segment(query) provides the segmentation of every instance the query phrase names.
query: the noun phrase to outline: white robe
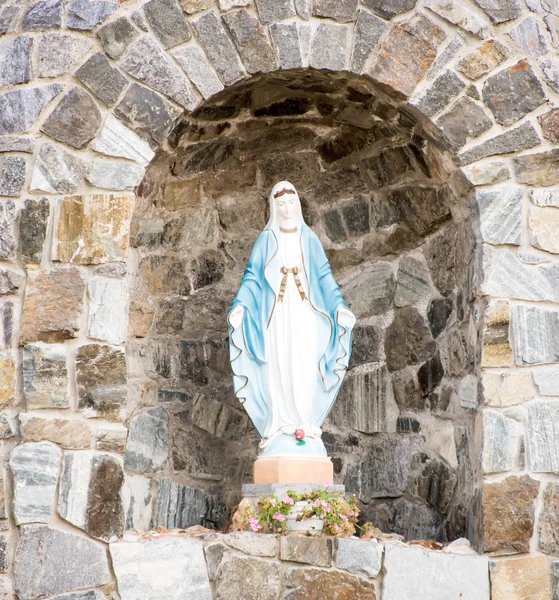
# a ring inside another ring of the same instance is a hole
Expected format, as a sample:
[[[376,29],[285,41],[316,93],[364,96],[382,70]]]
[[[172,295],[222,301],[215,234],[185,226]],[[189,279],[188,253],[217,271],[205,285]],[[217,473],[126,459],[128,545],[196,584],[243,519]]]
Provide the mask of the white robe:
[[[271,396],[272,418],[264,437],[269,439],[281,433],[292,434],[299,428],[303,429],[308,437],[319,437],[321,429],[312,424],[312,411],[318,377],[318,357],[317,322],[318,316],[312,308],[308,299],[309,295],[303,264],[299,233],[286,233],[280,232],[278,238],[279,247],[278,251],[283,266],[289,268],[297,267],[299,271],[298,277],[308,298],[303,300],[296,285],[293,273],[288,273],[283,301],[277,302],[266,334],[269,351],[267,366],[268,389]],[[275,290],[277,296],[280,290]]]

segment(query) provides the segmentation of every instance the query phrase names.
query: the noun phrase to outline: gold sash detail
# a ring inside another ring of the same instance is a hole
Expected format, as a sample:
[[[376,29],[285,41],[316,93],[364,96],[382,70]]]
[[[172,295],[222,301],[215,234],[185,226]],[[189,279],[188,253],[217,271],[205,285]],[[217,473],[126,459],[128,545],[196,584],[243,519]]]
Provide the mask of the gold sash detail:
[[[303,288],[300,280],[298,276],[299,270],[297,267],[290,268],[283,267],[282,266],[280,270],[283,276],[280,287],[278,298],[278,302],[282,302],[284,297],[286,285],[287,285],[288,274],[291,273],[293,274],[294,280],[302,300],[307,299],[305,292]]]

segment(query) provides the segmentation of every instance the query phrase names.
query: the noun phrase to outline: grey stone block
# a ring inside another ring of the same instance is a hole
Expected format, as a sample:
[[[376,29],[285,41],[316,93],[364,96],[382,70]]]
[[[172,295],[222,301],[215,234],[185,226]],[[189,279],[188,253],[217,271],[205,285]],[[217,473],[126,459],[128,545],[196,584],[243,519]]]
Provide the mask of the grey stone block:
[[[198,47],[191,45],[174,50],[171,53],[183,69],[205,99],[207,99],[224,89],[224,87],[204,54]]]
[[[505,244],[520,245],[522,222],[522,209],[523,189],[514,188],[499,188],[495,190],[477,190],[476,198],[479,214],[482,240],[494,244]]]
[[[96,26],[101,23],[113,12],[119,7],[119,3],[106,0],[71,0],[67,17],[67,27],[71,29],[82,30],[86,31],[91,30]]]
[[[559,474],[559,437],[556,433],[556,425],[559,419],[559,406],[556,402],[550,401],[539,401],[528,406],[528,441],[530,470],[533,472],[539,472]]]
[[[26,35],[22,35],[10,40],[6,40],[0,44],[0,84],[6,86],[11,86],[30,81],[32,78],[32,69],[31,58],[33,46],[33,38]]]
[[[78,61],[84,57],[92,46],[92,41],[74,34],[62,33],[64,34],[50,33],[41,37],[38,41],[37,53],[38,73],[38,77],[57,77],[70,73]]]
[[[0,134],[9,134],[26,132],[30,130],[37,120],[40,114],[53,98],[57,96],[62,90],[63,86],[59,84],[51,84],[46,86],[16,90],[0,95],[0,115],[2,115],[0,122]]]
[[[364,575],[373,578],[379,574],[382,565],[383,545],[372,541],[363,541],[355,539],[336,538],[336,545],[335,565],[339,568],[360,575]]]
[[[499,473],[509,471],[515,467],[520,450],[521,432],[520,427],[518,422],[503,415],[497,412],[489,410],[483,410],[483,417],[482,469],[484,473]]]
[[[40,525],[28,525],[21,527],[14,560],[15,593],[23,600],[31,600],[79,589],[102,586],[111,582],[106,550],[96,542],[81,535],[72,534]]]
[[[126,17],[121,17],[106,25],[97,31],[97,35],[106,54],[111,58],[116,60],[120,58],[131,42],[135,40],[139,34],[137,30]],[[144,7],[144,9],[152,3],[148,2]]]
[[[130,431],[125,454],[124,465],[126,470],[138,472],[156,472],[162,470],[167,459],[169,447],[169,414],[164,408],[154,408],[137,415],[130,421]]]
[[[192,36],[182,9],[175,0],[149,0],[143,7],[146,16],[155,33],[165,48],[167,49],[190,40]]]
[[[477,137],[492,127],[493,123],[491,119],[486,115],[482,107],[468,98],[461,98],[445,113],[437,120],[437,124],[440,128],[454,150],[458,150],[468,141]]]
[[[128,85],[128,80],[114,67],[110,63],[105,55],[101,53],[96,53],[90,57],[86,63],[76,71],[76,77],[83,83],[107,106],[113,106],[118,100],[125,87]]]
[[[548,46],[537,22],[533,17],[529,16],[522,21],[510,30],[508,34],[515,43],[534,58],[538,58],[548,51]]]
[[[93,185],[99,188],[114,190],[133,190],[142,180],[145,170],[142,166],[130,163],[101,160],[94,160],[92,166],[91,170],[87,176],[87,180]]]
[[[216,15],[212,12],[208,12],[193,23],[196,34],[206,53],[223,83],[229,85],[243,78],[244,72],[240,59],[223,25]]]
[[[498,24],[516,19],[521,14],[522,10],[519,0],[474,0],[475,4],[486,13],[494,24]]]
[[[517,365],[534,364],[546,364],[559,362],[559,315],[557,311],[533,306],[516,305],[512,307],[512,322],[513,328],[515,361]]]
[[[465,87],[465,83],[456,74],[451,71],[447,71],[436,78],[429,88],[426,94],[419,99],[411,101],[413,104],[427,116],[432,117],[437,113],[444,109]]]
[[[385,22],[374,15],[363,9],[360,9],[355,23],[354,32],[354,39],[351,57],[351,70],[355,73],[361,73],[369,56],[370,56],[387,26]]]
[[[313,37],[311,51],[310,66],[317,69],[328,69],[334,71],[344,70],[346,58],[346,50],[348,33],[347,26],[343,25],[326,23],[320,23]]]
[[[42,0],[31,5],[27,10],[23,18],[22,31],[42,31],[61,28],[63,12],[66,0]]]
[[[301,47],[299,36],[299,26],[295,23],[273,23],[269,28],[271,36],[277,50],[280,69],[286,69],[299,68],[303,66]]]
[[[363,0],[363,4],[372,10],[376,14],[385,19],[391,19],[397,15],[412,10],[415,6],[418,0]]]
[[[43,143],[36,159],[32,176],[31,189],[44,191],[50,193],[69,194],[74,192],[84,180],[88,167],[87,162],[52,143]]]
[[[26,404],[28,409],[43,408],[69,408],[68,373],[66,363],[66,349],[63,345],[55,344],[26,344],[23,350],[23,375]]]
[[[20,197],[25,181],[27,162],[25,158],[17,156],[5,156],[0,173],[0,196],[13,197]]]
[[[314,0],[312,10],[313,16],[324,18],[329,18],[341,22],[351,22],[354,20],[356,11],[357,10],[358,0]]]
[[[296,16],[296,11],[293,0],[256,0],[256,4],[261,22],[265,24],[274,22]]]

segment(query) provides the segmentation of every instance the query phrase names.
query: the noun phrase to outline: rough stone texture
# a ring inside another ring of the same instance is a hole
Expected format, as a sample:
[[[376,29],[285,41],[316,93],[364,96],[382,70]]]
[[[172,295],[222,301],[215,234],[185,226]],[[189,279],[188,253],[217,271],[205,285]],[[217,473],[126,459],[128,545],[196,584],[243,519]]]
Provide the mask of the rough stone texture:
[[[483,133],[491,128],[492,122],[479,105],[468,98],[462,98],[452,106],[450,110],[445,113],[437,120],[437,124],[441,129],[453,149],[457,150],[463,146],[466,142],[479,136]]]
[[[426,0],[425,6],[451,23],[456,25],[462,29],[481,37],[485,37],[486,31],[489,25],[488,21],[477,14],[466,5],[446,2],[445,0]]]
[[[374,365],[365,366],[352,370],[347,376],[345,383],[329,417],[332,423],[343,429],[349,428],[366,433],[393,432],[396,428],[396,422],[399,412],[398,408],[394,399],[390,377],[385,366]]]
[[[58,501],[58,514],[65,520],[88,533],[92,537],[106,541],[111,541],[122,535],[124,523],[124,515],[121,494],[124,476],[120,462],[109,455],[90,452],[65,452]]]
[[[251,556],[261,556],[276,557],[278,554],[278,537],[270,534],[258,534],[243,531],[241,532],[235,532],[231,533],[225,538],[225,542],[231,547]]]
[[[530,242],[533,247],[555,254],[559,254],[559,240],[556,233],[559,225],[559,213],[555,209],[537,208],[532,208],[529,213]]]
[[[100,134],[94,146],[95,151],[106,155],[125,158],[133,160],[143,166],[147,166],[154,157],[154,153],[149,144],[125,126],[117,119],[112,115],[108,115]]]
[[[375,47],[386,28],[386,23],[382,20],[371,14],[365,10],[360,9],[355,23],[354,32],[354,39],[351,57],[351,67],[352,71],[358,73],[362,72],[366,62],[374,47]]]
[[[240,54],[246,69],[250,73],[267,72],[276,70],[278,66],[276,54],[266,34],[264,29],[260,24],[257,18],[253,16],[243,9],[237,11],[226,13],[223,18],[226,25]]]
[[[479,190],[475,193],[480,217],[481,236],[482,240],[494,244],[505,244],[520,245],[521,237],[522,206],[523,190],[514,188],[500,188],[496,190]]]
[[[559,168],[557,159],[559,155],[559,150],[550,150],[552,151],[523,156],[515,158],[515,169],[517,182],[533,186],[551,186],[559,183]]]
[[[312,41],[310,63],[311,67],[318,69],[343,70],[345,67],[345,54],[347,42],[347,27],[342,25],[325,23],[320,23]]]
[[[547,600],[551,598],[548,567],[544,556],[529,556],[503,561],[490,561],[492,600],[520,600],[530,598],[530,600]]]
[[[534,58],[538,58],[549,50],[545,39],[536,20],[532,17],[528,17],[510,30],[508,34],[515,43]]]
[[[426,360],[435,352],[435,345],[425,322],[415,307],[406,307],[395,311],[394,319],[386,331],[385,349],[387,366],[390,371],[398,370],[413,364],[417,364]]]
[[[33,140],[25,137],[21,137],[17,136],[10,137],[6,136],[7,137],[0,138],[0,152],[23,152],[33,154],[35,149],[35,145]]]
[[[60,269],[46,272],[40,271],[29,271],[23,311],[21,331],[21,343],[40,341],[50,343],[59,342],[75,337],[80,325],[85,285],[79,270],[72,269]]]
[[[10,269],[0,269],[0,296],[9,295],[16,293],[18,289],[22,287],[24,283],[24,275]]]
[[[164,408],[154,408],[135,416],[130,423],[130,431],[125,453],[124,465],[127,470],[139,472],[156,472],[162,469],[167,459],[169,444],[168,436],[169,414]]]
[[[539,520],[539,541],[538,546],[541,551],[547,554],[556,555],[559,551],[559,485],[555,483],[548,483],[545,488],[543,496],[543,508]]]
[[[533,306],[520,306],[513,306],[512,315],[514,342],[515,360],[517,365],[530,364],[539,364],[554,363],[559,361],[559,317],[555,311]]]
[[[557,420],[559,417],[559,407],[554,402],[542,400],[528,406],[528,445],[530,452],[529,459],[530,467],[533,472],[546,472],[559,473],[559,442],[555,432]]]
[[[49,523],[55,498],[58,479],[59,468],[62,451],[52,443],[42,442],[40,443],[25,443],[15,448],[12,452],[9,463],[14,476],[13,514],[17,525],[34,522]]]
[[[296,10],[292,0],[256,0],[256,6],[258,10],[259,18],[262,23],[269,23],[296,16]]]
[[[518,423],[512,419],[510,419],[495,411],[485,410],[483,413],[483,437],[482,460],[482,468],[484,473],[494,473],[512,470],[516,465],[520,447],[521,435],[521,430]]]
[[[67,24],[68,28],[80,30],[91,30],[97,25],[101,23],[113,12],[118,9],[119,3],[106,0],[72,0],[68,9]]]
[[[14,562],[15,593],[23,600],[30,600],[62,593],[77,589],[102,586],[111,582],[106,550],[99,544],[81,535],[77,535],[53,529],[40,525],[29,525],[21,527]]]
[[[0,408],[3,409],[12,407],[16,398],[16,366],[14,362],[13,357],[5,353],[0,356]]]
[[[539,394],[543,396],[556,396],[559,383],[559,369],[555,368],[543,368],[541,369],[534,369],[532,372],[535,383],[538,389]]]
[[[418,99],[414,99],[412,103],[428,117],[432,117],[446,107],[465,88],[465,83],[454,73],[447,71],[435,79],[425,94]]]
[[[540,61],[540,66],[548,83],[555,91],[559,90],[559,62],[554,58],[545,58]]]
[[[17,218],[16,205],[12,200],[7,200],[0,202],[0,260],[12,260],[15,258],[16,242],[14,227]]]
[[[125,474],[123,487],[121,493],[125,519],[124,528],[127,531],[134,530],[140,532],[148,531],[150,527],[152,508],[152,480],[145,477]],[[121,451],[124,452],[124,446]]]
[[[364,0],[363,4],[372,10],[376,14],[385,19],[391,19],[397,15],[412,10],[415,6],[418,0]]]
[[[120,597],[125,598],[165,598],[169,600],[212,600],[202,544],[195,540],[175,537],[164,537],[159,539],[114,543],[110,545],[110,551]],[[166,573],[165,577],[161,579],[161,573]]]
[[[541,84],[532,70],[527,61],[521,61],[512,67],[503,70],[487,79],[484,85],[482,94],[484,101],[493,113],[497,122],[505,126],[511,125],[546,101],[545,93]]]
[[[358,463],[348,467],[345,482],[348,492],[359,494],[359,498],[366,502],[372,498],[395,497],[400,496],[406,488],[409,470],[410,454],[410,440],[406,437],[400,439],[386,436],[376,436],[371,439],[371,444],[365,457]]]
[[[60,101],[54,110],[43,124],[41,130],[52,138],[78,149],[85,147],[90,140],[95,136],[101,123],[101,114],[91,96],[80,88],[74,86]]]
[[[211,62],[220,78],[225,85],[230,85],[243,77],[243,67],[234,46],[220,21],[213,12],[209,12],[192,23],[197,36]],[[263,17],[261,8],[259,4],[260,17],[262,22],[266,22]],[[274,0],[273,4],[281,7],[281,3]]]
[[[130,87],[122,100],[115,109],[115,116],[122,120],[135,131],[139,133],[142,138],[159,142],[166,140],[174,125],[175,120],[180,115],[180,110],[158,94],[147,88],[134,82]]]
[[[68,449],[87,449],[92,447],[93,441],[93,434],[88,424],[82,420],[68,419],[63,419],[38,416],[33,413],[21,413],[20,418],[22,431],[22,435],[28,440],[33,441],[49,441]]]
[[[50,205],[47,199],[39,200],[26,200],[19,216],[19,245],[24,264],[40,264],[42,259],[43,250],[50,210]]]
[[[291,600],[334,600],[344,598],[350,598],[354,600],[376,600],[374,584],[361,578],[351,576],[345,573],[312,569],[291,568],[287,572],[285,583],[286,589],[285,593]]]
[[[474,0],[475,4],[485,12],[493,23],[497,24],[509,21],[517,18],[522,11],[519,0]]]
[[[313,537],[303,537],[289,536],[281,538],[280,547],[280,556],[281,560],[305,563],[322,567],[330,567],[332,564],[333,548],[333,539],[319,536]]]
[[[483,484],[484,541],[484,551],[493,555],[506,555],[529,551],[531,538],[533,533],[535,517],[535,501],[538,495],[539,487],[539,482],[525,475],[509,477],[502,481]]]
[[[172,54],[202,95],[206,99],[223,90],[223,86],[209,62],[202,51],[194,45],[190,45],[174,50]]]
[[[282,69],[288,69],[303,67],[302,47],[301,49],[300,36],[298,27],[296,23],[273,23],[269,28],[270,35],[276,48],[278,56],[279,66]]]
[[[62,0],[42,0],[32,4],[27,10],[23,18],[22,29],[25,31],[42,31],[61,28],[62,23],[62,19],[65,2]]]
[[[141,181],[145,171],[143,167],[135,164],[102,160],[95,160],[89,173],[86,179],[95,187],[108,189],[117,191],[122,190],[133,190]]]
[[[256,558],[243,558],[234,556],[222,564],[218,572],[215,587],[215,600],[276,600],[279,596],[281,589],[280,565],[276,562],[269,562]],[[261,585],[265,580],[266,586]]]
[[[2,168],[0,172],[0,195],[8,197],[20,197],[25,182],[27,161],[25,158],[14,156],[6,156],[2,162]]]
[[[507,59],[509,52],[502,44],[495,40],[489,40],[482,45],[473,52],[467,55],[458,62],[456,69],[470,79],[475,81],[489,73]]]
[[[446,36],[442,30],[423,15],[416,15],[408,20],[401,22],[393,27],[390,36],[381,45],[368,71],[370,75],[379,81],[409,96],[435,60],[437,48],[444,40]],[[377,0],[372,0],[373,4]]]
[[[374,578],[379,574],[382,562],[383,548],[380,544],[373,542],[365,542],[353,539],[337,538],[336,543],[336,548],[335,563],[338,568],[346,570],[359,575],[363,575]]]
[[[147,37],[142,37],[130,46],[123,60],[120,64],[124,70],[137,79],[144,82],[152,88],[163,93],[188,110],[192,110],[196,104],[196,100],[189,82],[184,73],[177,68],[166,55],[162,52],[154,41]]]
[[[159,479],[158,491],[153,521],[153,527],[165,527],[166,529],[185,528],[202,523],[207,511],[207,496],[203,490],[178,484],[168,478]]]
[[[91,411],[95,414],[113,420],[118,419],[127,397],[126,359],[124,351],[120,348],[112,348],[106,345],[88,344],[79,347],[76,356],[76,378],[78,398],[78,409]]]
[[[504,408],[517,405],[532,399],[536,394],[530,373],[522,371],[518,372],[503,372],[485,371],[482,376],[482,382],[485,402],[488,406],[500,408]],[[535,371],[534,376],[537,386],[539,381]],[[538,387],[541,394],[542,387]]]
[[[341,22],[350,22],[354,20],[358,2],[358,0],[316,0],[313,2],[312,15],[324,18],[329,18]]]
[[[383,600],[414,600],[421,598],[442,599],[446,597],[454,597],[466,600],[489,600],[490,594],[488,571],[488,561],[487,557],[462,556],[429,551],[422,548],[412,548],[386,544],[384,564],[385,573],[383,585]],[[405,577],[401,577],[403,572],[407,573]]]
[[[97,31],[97,35],[106,54],[111,58],[115,60],[120,58],[130,43],[137,38],[139,34],[130,21],[125,17],[121,17],[106,25]],[[144,10],[147,14],[147,8],[148,4],[144,5]]]
[[[114,344],[122,344],[126,339],[127,332],[128,296],[128,287],[125,281],[113,278],[99,277],[90,278],[88,286],[89,308],[88,337],[101,340]]]
[[[530,191],[530,196],[532,203],[538,206],[550,206],[559,207],[559,195],[558,191],[554,190],[542,190],[536,189]]]
[[[389,263],[380,262],[368,267],[357,277],[344,286],[344,296],[346,301],[355,314],[359,317],[365,317],[382,313],[388,310],[392,306],[395,289],[395,281],[393,276],[392,267]]]
[[[424,260],[408,255],[403,258],[400,262],[396,278],[396,287],[394,301],[396,306],[400,307],[407,306],[426,299],[431,295],[433,291],[430,279],[429,271]]]
[[[94,93],[106,106],[111,107],[117,102],[123,91],[128,84],[128,80],[114,67],[111,64],[103,53],[96,53],[89,58],[76,72],[76,77]]]
[[[463,168],[463,172],[472,185],[476,186],[497,184],[509,180],[511,176],[509,168],[505,162],[499,161],[493,161],[485,163],[473,165]]]
[[[12,86],[30,81],[32,77],[31,55],[33,46],[33,38],[23,35],[9,40],[3,40],[0,44],[0,83],[4,86]]]
[[[143,7],[148,20],[155,33],[165,48],[167,49],[190,40],[192,36],[182,10],[175,0],[149,0]]]
[[[92,42],[86,38],[64,33],[59,34],[54,33],[41,37],[38,41],[37,53],[38,63],[38,77],[57,77],[65,75],[71,72],[76,64],[89,50],[92,46]]]
[[[63,86],[59,84],[50,84],[45,86],[10,91],[0,95],[0,113],[3,117],[0,121],[0,134],[6,134],[21,133],[29,131],[35,123],[43,110],[62,90]]]
[[[556,144],[559,143],[559,109],[553,109],[537,118],[542,129],[543,136],[548,140]]]
[[[126,261],[129,241],[130,224],[135,198],[133,194],[99,194],[67,197],[60,201],[57,208],[55,234],[53,241],[52,260],[79,264],[92,264],[109,263],[117,261]]]
[[[54,194],[69,194],[75,192],[82,183],[88,168],[88,163],[84,160],[54,144],[46,142],[41,145],[33,170],[31,184],[31,190],[38,190]]]
[[[128,432],[127,428],[120,426],[98,427],[95,433],[95,446],[96,450],[115,452],[115,453],[124,454]]]
[[[27,344],[23,350],[23,376],[26,405],[28,409],[45,408],[69,408],[68,373],[66,363],[66,348],[61,345]]]
[[[516,128],[494,137],[459,155],[462,164],[466,165],[486,157],[503,154],[508,154],[514,152],[531,148],[539,144],[541,140],[533,126],[528,122],[526,122]]]

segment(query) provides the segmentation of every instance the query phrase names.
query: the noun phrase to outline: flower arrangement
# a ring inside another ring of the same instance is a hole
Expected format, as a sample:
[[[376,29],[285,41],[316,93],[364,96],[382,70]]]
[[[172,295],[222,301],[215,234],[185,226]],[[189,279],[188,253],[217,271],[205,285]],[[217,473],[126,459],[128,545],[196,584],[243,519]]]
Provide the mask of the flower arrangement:
[[[296,521],[315,519],[321,519],[323,523],[322,532],[327,535],[338,536],[352,536],[355,532],[359,510],[356,497],[352,496],[348,500],[342,494],[332,493],[325,489],[302,494],[298,494],[289,490],[281,500],[276,496],[262,497],[257,506],[249,508],[245,515],[245,524],[252,532],[287,534],[289,515],[297,514]],[[296,503],[303,507],[297,510]]]

